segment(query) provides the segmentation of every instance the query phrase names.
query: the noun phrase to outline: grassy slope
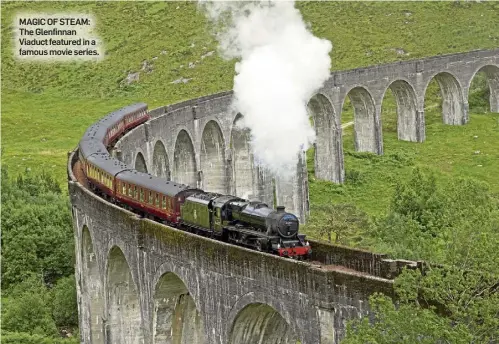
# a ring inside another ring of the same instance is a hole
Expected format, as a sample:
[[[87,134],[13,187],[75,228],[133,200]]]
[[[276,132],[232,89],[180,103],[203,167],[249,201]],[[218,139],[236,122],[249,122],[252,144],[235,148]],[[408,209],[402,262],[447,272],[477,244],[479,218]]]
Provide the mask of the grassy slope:
[[[206,22],[193,3],[159,2],[140,3],[124,2],[103,3],[71,2],[4,3],[2,7],[2,160],[14,173],[29,168],[34,170],[51,169],[62,183],[65,177],[66,152],[74,147],[87,125],[111,110],[135,101],[145,101],[152,107],[232,88],[234,61],[224,61],[215,55],[201,59],[202,54],[216,49],[216,44],[207,29]],[[346,69],[386,62],[484,48],[496,48],[499,44],[499,3],[404,2],[299,2],[298,6],[316,35],[330,39],[333,43],[333,69]],[[363,182],[338,186],[324,182],[311,181],[311,204],[329,201],[354,201],[371,213],[378,214],[384,209],[390,189],[397,178],[406,176],[411,164],[436,165],[443,175],[468,175],[489,181],[499,191],[498,183],[490,177],[497,168],[497,153],[493,152],[494,139],[497,143],[497,132],[494,126],[497,116],[471,116],[471,123],[464,127],[450,127],[439,124],[437,107],[427,111],[427,116],[438,118],[433,122],[429,121],[427,132],[428,141],[424,144],[398,142],[393,129],[393,99],[386,99],[387,116],[392,116],[392,124],[384,118],[385,146],[386,157],[357,158],[347,152],[353,141],[350,128],[345,135],[346,170],[358,170]],[[67,63],[63,64],[19,63],[12,58],[12,18],[16,13],[26,11],[86,12],[94,14],[98,20],[98,32],[105,45],[106,59],[99,63]],[[140,81],[129,85],[122,82],[130,72],[140,72]],[[153,70],[150,74],[140,70],[144,59],[153,64]],[[180,77],[193,78],[188,84],[170,84]],[[397,55],[396,48],[404,49],[409,55]],[[187,68],[188,62],[196,62],[196,68]],[[481,154],[474,157],[473,150],[481,150]]]

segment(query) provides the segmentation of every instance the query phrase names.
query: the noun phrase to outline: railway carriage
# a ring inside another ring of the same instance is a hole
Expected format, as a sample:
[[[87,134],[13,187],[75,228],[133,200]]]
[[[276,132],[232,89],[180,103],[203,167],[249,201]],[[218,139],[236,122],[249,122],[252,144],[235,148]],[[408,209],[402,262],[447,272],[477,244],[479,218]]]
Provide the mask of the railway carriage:
[[[170,224],[178,225],[180,218],[180,206],[190,194],[201,191],[198,189],[193,189],[186,185],[177,183],[134,170],[128,170],[119,174],[116,179],[116,189],[115,196],[118,201],[128,205],[144,214],[149,214]]]
[[[114,198],[116,179],[116,175],[124,171],[128,171],[132,170],[129,166],[112,157],[107,153],[97,153],[89,156],[86,161],[84,167],[83,167],[90,185],[93,189],[111,198]]]
[[[142,123],[148,120],[150,117],[147,112],[147,104],[143,103],[138,103],[122,109],[126,112],[123,120],[124,124],[124,129],[127,130],[133,128]]]
[[[89,127],[86,131],[82,139],[82,141],[96,140],[102,143],[106,147],[108,147],[114,143],[128,130],[145,122],[150,118],[147,112],[147,105],[143,103],[139,103],[125,107],[109,114]]]

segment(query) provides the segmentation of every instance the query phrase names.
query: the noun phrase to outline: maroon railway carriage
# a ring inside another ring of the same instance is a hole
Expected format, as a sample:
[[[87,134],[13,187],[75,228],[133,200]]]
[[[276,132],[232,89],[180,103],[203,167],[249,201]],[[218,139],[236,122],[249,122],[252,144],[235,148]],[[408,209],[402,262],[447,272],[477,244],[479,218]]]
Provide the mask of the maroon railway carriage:
[[[109,114],[89,127],[86,131],[81,141],[82,142],[94,140],[102,143],[106,147],[110,147],[125,133],[129,130],[145,122],[150,118],[147,112],[147,105],[143,103],[139,103],[125,107]]]
[[[90,186],[96,191],[108,196],[110,198],[114,198],[115,182],[115,176],[119,173],[125,171],[132,170],[130,167],[118,160],[112,157],[107,153],[98,153],[88,156],[83,166],[85,172]]]
[[[126,170],[116,176],[115,198],[120,202],[125,204],[145,214],[149,214],[153,216],[176,226],[180,221],[180,205],[184,202],[186,197],[201,190],[171,181],[156,177],[149,174],[136,171],[130,171]]]

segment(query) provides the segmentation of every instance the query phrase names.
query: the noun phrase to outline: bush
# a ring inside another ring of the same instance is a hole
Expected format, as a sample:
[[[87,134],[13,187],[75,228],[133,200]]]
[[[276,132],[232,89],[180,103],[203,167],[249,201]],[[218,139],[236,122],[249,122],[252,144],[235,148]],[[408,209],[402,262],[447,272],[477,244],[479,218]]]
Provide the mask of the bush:
[[[56,336],[58,332],[54,321],[50,313],[51,307],[51,296],[39,278],[35,275],[31,275],[28,279],[17,286],[13,289],[11,296],[3,311],[3,319],[2,329],[13,332],[24,332],[30,334],[36,334],[46,336]]]
[[[74,276],[70,276],[59,279],[52,292],[53,296],[53,317],[57,326],[63,326],[76,327],[78,324],[78,315],[75,280]]]
[[[354,185],[360,185],[364,183],[366,178],[364,174],[360,171],[355,169],[347,169],[345,172],[345,181]]]
[[[39,335],[33,335],[28,333],[20,332],[2,332],[2,343],[5,344],[79,344],[79,339],[76,337],[66,339],[56,338],[49,338]]]
[[[490,101],[490,90],[487,79],[485,73],[478,73],[472,81],[469,91],[469,108],[471,112],[478,113],[482,113],[486,112],[491,109],[489,103]]]

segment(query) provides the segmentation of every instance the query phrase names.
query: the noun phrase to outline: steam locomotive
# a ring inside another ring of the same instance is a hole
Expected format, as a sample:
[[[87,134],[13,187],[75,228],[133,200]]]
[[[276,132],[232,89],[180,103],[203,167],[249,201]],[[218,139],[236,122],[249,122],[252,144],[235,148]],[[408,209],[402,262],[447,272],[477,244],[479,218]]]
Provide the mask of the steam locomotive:
[[[80,142],[78,149],[79,165],[85,180],[83,181],[93,192],[114,203],[146,217],[180,229],[261,251],[294,258],[307,258],[312,252],[309,244],[305,239],[305,235],[299,234],[299,222],[296,216],[285,211],[284,207],[270,208],[267,204],[256,201],[249,201],[235,196],[206,192],[197,188],[167,180],[145,173],[139,172],[110,155],[108,151],[120,137],[130,130],[148,120],[147,105],[142,102],[121,109],[111,113],[88,128]]]

